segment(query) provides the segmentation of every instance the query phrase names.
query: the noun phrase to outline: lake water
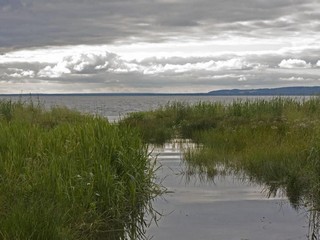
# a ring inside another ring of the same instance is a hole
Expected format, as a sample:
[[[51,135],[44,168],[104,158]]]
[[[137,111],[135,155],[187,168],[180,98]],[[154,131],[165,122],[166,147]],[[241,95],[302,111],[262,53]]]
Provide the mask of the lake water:
[[[34,103],[39,102],[48,108],[55,106],[63,106],[83,112],[93,114],[97,114],[107,118],[111,121],[117,120],[121,117],[125,116],[127,113],[150,110],[165,105],[169,102],[176,102],[174,101],[184,102],[192,104],[202,101],[209,102],[214,102],[218,101],[226,103],[229,103],[237,99],[248,99],[252,100],[257,98],[255,97],[226,97],[204,96],[97,96],[87,95],[83,96],[67,95],[65,96],[53,95],[47,96],[21,96],[23,97],[15,96],[0,96],[0,99],[10,99],[14,101],[22,100],[28,102],[31,98]],[[263,97],[269,99],[273,97]]]
[[[183,163],[181,149],[175,143],[168,143],[162,148],[154,149],[153,154],[158,155],[157,160],[161,167],[157,173],[158,180],[168,189],[169,193],[155,201],[154,205],[155,209],[162,213],[163,217],[159,220],[158,225],[152,224],[147,234],[155,240],[165,240],[169,239],[180,240],[193,240],[197,239],[210,240],[290,240],[307,239],[308,229],[308,218],[305,210],[295,211],[290,205],[287,199],[281,195],[274,198],[267,198],[263,190],[263,186],[259,186],[253,183],[242,181],[233,176],[217,177],[214,182],[203,182],[195,175],[187,182],[184,173],[185,169]],[[39,102],[47,108],[58,105],[63,106],[87,113],[100,115],[107,118],[111,121],[115,121],[131,112],[150,110],[174,101],[179,101],[193,104],[202,101],[210,102],[219,101],[226,103],[231,102],[239,97],[181,96],[42,96],[33,98],[33,102]],[[21,98],[5,96],[0,98],[17,100]],[[29,97],[22,97],[22,101],[30,101]],[[257,97],[250,97],[251,101]],[[241,97],[242,100],[248,97]]]

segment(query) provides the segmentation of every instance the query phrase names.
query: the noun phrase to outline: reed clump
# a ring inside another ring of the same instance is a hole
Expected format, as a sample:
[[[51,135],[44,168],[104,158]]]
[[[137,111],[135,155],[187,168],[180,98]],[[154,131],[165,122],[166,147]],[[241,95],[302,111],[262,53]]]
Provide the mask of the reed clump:
[[[142,138],[146,143],[161,144],[173,138],[192,138],[194,132],[201,130],[205,130],[216,127],[217,122],[222,116],[224,109],[223,104],[219,103],[213,104],[202,102],[194,106],[179,102],[169,103],[168,104],[158,109],[147,112],[143,112],[131,113],[120,121],[120,125],[128,125],[135,128],[139,131]]]
[[[80,113],[59,107],[46,112],[40,105],[27,104],[20,102],[0,101],[0,239],[64,239],[143,239],[146,226],[145,216],[148,212],[153,213],[151,202],[154,197],[160,193],[160,189],[154,182],[154,170],[148,159],[147,147],[143,144],[137,132],[129,127],[110,124],[104,119],[97,117],[81,115]]]

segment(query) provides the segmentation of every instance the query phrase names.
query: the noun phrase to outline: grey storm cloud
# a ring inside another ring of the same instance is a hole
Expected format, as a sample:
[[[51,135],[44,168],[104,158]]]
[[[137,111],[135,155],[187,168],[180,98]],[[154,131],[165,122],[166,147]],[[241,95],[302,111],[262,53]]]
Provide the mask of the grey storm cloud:
[[[94,44],[113,43],[119,41],[125,41],[130,42],[132,38],[145,40],[150,42],[165,41],[178,35],[186,35],[201,39],[217,35],[234,34],[257,37],[263,34],[270,37],[280,34],[294,34],[301,31],[319,31],[320,24],[314,20],[314,24],[310,25],[310,20],[319,19],[320,2],[312,0],[273,0],[269,1],[255,0],[238,1],[232,0],[175,0],[143,0],[119,1],[109,0],[105,1],[95,0],[54,0],[0,0],[0,47],[4,51],[14,48],[19,48],[50,45],[85,44]]]
[[[20,0],[0,0],[0,9],[3,11],[13,10],[22,8],[23,6],[23,5]]]

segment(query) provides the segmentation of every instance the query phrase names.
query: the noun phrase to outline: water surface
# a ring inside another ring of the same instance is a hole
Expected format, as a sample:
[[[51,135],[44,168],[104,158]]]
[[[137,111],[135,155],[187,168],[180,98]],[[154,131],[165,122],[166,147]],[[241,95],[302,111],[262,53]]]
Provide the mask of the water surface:
[[[163,198],[159,198],[154,204],[155,208],[164,215],[159,221],[157,225],[153,223],[148,232],[149,236],[156,240],[172,239],[179,240],[207,239],[228,240],[242,240],[246,239],[255,240],[283,240],[285,239],[290,240],[307,239],[308,229],[308,218],[306,209],[294,210],[285,196],[279,195],[274,197],[268,198],[264,187],[230,175],[215,178],[214,182],[210,181],[203,181],[196,175],[186,179],[184,162],[182,160],[183,156],[180,150],[179,144],[168,143],[162,148],[155,148],[153,155],[157,157],[158,164],[161,166],[157,173],[158,179],[167,189],[168,193]]]

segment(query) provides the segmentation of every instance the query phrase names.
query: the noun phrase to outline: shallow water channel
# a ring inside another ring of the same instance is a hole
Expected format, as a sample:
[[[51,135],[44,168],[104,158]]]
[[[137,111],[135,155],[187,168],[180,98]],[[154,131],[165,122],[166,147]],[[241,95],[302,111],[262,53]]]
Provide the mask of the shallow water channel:
[[[182,240],[208,239],[219,240],[287,240],[308,239],[309,219],[306,209],[294,210],[285,196],[268,197],[264,187],[230,175],[216,177],[214,181],[205,181],[197,175],[188,176],[185,174],[186,168],[183,159],[182,149],[186,148],[188,144],[181,144],[173,141],[161,147],[154,148],[152,155],[157,156],[156,160],[159,167],[157,174],[157,181],[161,182],[167,189],[167,193],[155,201],[154,208],[163,215],[156,225],[154,222],[148,230],[148,236],[154,240],[163,240],[167,239]]]

